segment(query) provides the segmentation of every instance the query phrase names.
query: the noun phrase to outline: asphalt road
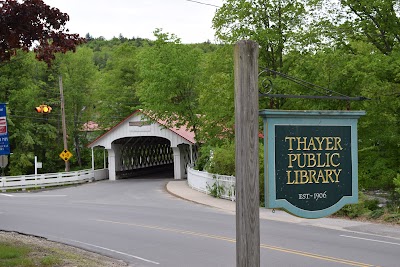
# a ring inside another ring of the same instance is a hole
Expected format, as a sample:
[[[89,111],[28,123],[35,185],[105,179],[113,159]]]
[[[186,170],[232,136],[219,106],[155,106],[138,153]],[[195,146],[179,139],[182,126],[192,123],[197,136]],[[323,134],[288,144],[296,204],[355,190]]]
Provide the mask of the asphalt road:
[[[194,266],[236,266],[235,223],[235,215],[229,212],[186,201],[171,195],[165,191],[165,185],[171,179],[161,179],[131,179],[96,182],[73,187],[37,192],[13,193],[0,194],[0,230],[15,231],[45,237],[52,240],[83,248],[126,261],[132,266]],[[261,220],[261,266],[400,266],[400,238],[393,236],[375,235],[358,232],[341,231],[306,225],[266,220]]]

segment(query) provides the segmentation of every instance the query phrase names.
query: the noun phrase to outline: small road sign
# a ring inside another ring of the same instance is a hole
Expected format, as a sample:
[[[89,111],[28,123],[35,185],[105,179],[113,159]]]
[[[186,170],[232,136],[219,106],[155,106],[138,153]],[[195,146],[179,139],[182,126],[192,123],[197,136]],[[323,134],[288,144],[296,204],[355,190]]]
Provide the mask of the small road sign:
[[[70,152],[66,149],[64,149],[60,154],[59,156],[65,161],[67,161],[73,156],[71,152]]]

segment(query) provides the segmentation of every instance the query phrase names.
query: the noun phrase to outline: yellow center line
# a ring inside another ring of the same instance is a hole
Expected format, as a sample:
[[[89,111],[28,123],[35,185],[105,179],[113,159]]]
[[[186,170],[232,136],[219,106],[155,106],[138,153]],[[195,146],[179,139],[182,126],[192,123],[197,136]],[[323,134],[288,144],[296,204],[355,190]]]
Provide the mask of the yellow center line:
[[[370,267],[374,266],[374,265],[352,261],[344,259],[337,258],[296,250],[280,247],[273,246],[264,244],[260,244],[260,248],[272,250],[287,253],[293,254],[316,259],[338,263],[340,263],[352,266],[365,267]],[[167,228],[158,226],[119,222],[106,220],[97,219],[96,221],[122,225],[132,226],[150,229],[157,230],[172,232],[187,235],[202,237],[219,240],[227,241],[232,243],[236,243],[236,239],[231,238],[227,237],[209,234],[177,229],[171,228]]]

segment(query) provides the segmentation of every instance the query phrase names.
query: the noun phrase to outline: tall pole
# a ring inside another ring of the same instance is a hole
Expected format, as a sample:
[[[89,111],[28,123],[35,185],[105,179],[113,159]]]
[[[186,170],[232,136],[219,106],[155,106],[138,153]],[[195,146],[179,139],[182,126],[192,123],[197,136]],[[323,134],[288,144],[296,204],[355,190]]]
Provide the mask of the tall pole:
[[[95,175],[94,170],[95,172],[95,166],[94,153],[94,149],[92,146],[91,150],[92,160],[92,171],[93,179],[95,179]]]
[[[35,178],[37,174],[37,156],[34,156],[34,162],[35,174]]]
[[[62,124],[63,136],[64,150],[68,150],[67,137],[66,123],[65,116],[65,100],[64,102],[63,88],[62,77],[63,76],[59,75],[59,82],[61,101],[61,108]],[[68,160],[66,160],[65,163],[65,171],[68,172],[70,171],[70,165]]]
[[[236,157],[235,161],[236,169],[236,267],[260,267],[260,237],[259,214],[259,175],[258,136],[258,44],[252,41],[239,41],[235,46],[235,127]]]

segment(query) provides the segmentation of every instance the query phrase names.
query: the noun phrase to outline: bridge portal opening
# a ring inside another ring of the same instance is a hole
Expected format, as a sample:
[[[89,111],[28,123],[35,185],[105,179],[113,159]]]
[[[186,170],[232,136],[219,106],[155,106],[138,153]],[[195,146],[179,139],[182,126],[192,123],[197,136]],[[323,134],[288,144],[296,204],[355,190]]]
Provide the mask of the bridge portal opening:
[[[127,137],[116,140],[112,143],[120,149],[120,157],[118,161],[119,168],[116,172],[117,179],[130,178],[141,178],[145,177],[162,178],[174,178],[174,163],[173,150],[171,147],[171,142],[167,139],[161,137],[149,136],[143,136],[139,137]]]

